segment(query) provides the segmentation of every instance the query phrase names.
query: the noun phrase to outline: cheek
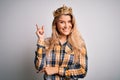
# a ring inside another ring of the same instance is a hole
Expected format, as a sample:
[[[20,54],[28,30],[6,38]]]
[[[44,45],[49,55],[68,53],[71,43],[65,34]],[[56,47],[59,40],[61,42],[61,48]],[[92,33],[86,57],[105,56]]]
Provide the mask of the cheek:
[[[71,26],[69,26],[69,29],[72,30],[74,28]]]
[[[58,33],[60,33],[62,29],[62,27],[58,24],[57,23],[56,29]]]
[[[69,27],[72,28],[73,26],[74,25],[70,24]]]
[[[59,30],[63,28],[65,26],[62,24],[57,24],[57,29],[59,29]]]
[[[62,27],[58,27],[57,29],[60,33],[62,31]]]

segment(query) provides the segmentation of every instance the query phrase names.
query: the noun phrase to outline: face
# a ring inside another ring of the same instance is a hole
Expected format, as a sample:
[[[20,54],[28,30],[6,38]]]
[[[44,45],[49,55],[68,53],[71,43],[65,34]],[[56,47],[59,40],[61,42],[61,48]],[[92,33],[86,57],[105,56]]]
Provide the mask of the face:
[[[68,36],[70,34],[72,27],[72,21],[70,16],[68,15],[61,15],[58,20],[57,25],[57,29],[60,35],[63,36]]]

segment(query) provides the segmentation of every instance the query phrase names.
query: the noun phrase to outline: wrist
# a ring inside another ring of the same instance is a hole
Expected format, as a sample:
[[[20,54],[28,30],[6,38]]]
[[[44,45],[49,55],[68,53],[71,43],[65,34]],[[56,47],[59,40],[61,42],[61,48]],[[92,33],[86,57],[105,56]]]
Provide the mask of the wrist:
[[[43,45],[44,45],[44,39],[38,39],[37,42],[38,44]]]
[[[38,41],[44,41],[44,38],[38,38]]]

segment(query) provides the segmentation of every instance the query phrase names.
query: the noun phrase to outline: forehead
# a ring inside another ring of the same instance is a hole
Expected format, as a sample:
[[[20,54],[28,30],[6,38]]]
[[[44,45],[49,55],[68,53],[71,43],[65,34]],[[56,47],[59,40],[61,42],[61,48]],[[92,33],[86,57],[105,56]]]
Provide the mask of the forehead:
[[[69,15],[61,15],[59,18],[59,20],[71,20],[71,16]]]

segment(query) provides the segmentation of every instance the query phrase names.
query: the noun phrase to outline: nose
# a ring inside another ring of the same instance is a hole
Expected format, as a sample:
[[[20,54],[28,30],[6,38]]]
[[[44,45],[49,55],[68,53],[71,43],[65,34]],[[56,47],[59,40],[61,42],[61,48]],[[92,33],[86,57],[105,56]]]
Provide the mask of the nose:
[[[65,23],[65,28],[68,28],[69,26],[69,24],[67,23]]]

